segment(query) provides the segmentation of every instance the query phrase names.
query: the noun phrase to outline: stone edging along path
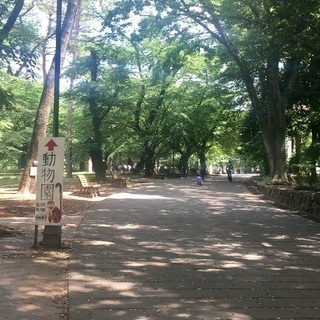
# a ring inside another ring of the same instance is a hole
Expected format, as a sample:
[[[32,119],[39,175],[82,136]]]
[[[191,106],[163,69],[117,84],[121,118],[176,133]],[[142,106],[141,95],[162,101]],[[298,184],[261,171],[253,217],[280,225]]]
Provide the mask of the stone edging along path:
[[[258,191],[277,204],[279,204],[296,211],[300,214],[312,219],[320,222],[320,192],[313,191],[307,190],[295,190],[291,189],[286,186],[267,184],[262,182],[258,182],[253,179],[250,179],[250,185],[254,187]]]

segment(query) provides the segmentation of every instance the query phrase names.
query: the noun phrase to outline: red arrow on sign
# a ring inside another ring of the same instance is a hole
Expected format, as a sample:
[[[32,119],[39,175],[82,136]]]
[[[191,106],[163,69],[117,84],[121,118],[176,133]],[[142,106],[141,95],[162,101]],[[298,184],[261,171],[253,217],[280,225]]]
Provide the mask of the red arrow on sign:
[[[46,147],[48,147],[48,151],[53,151],[56,146],[57,148],[57,144],[54,142],[55,141],[51,139],[45,146]]]

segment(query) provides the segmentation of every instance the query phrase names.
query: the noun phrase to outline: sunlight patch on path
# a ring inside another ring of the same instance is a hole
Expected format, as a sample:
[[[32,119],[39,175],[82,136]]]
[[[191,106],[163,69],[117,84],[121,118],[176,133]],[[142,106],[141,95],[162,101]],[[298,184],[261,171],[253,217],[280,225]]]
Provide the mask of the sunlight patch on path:
[[[116,193],[118,194],[113,194],[107,197],[110,199],[144,199],[148,200],[157,199],[172,199],[170,198],[157,195],[136,194],[125,193]]]

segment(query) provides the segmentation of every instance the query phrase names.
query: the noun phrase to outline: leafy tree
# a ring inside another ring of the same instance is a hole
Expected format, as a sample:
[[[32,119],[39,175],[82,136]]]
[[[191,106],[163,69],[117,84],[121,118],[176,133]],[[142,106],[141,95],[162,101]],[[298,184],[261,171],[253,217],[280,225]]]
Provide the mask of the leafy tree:
[[[27,157],[27,161],[19,187],[19,193],[26,193],[33,192],[35,188],[34,180],[29,175],[29,169],[37,158],[39,137],[42,137],[46,135],[52,103],[53,102],[55,66],[53,61],[50,69],[44,83],[43,89],[38,108],[30,145]],[[61,45],[61,63],[62,65],[66,55],[70,37],[74,21],[80,0],[69,0],[62,28]]]
[[[244,122],[240,132],[241,140],[241,147],[239,152],[242,157],[246,159],[246,162],[251,164],[251,167],[256,167],[260,169],[263,175],[269,175],[270,171],[268,159],[263,143],[262,137],[260,133],[260,129],[254,113],[250,109],[246,114]]]
[[[134,63],[137,70],[137,76],[135,82],[130,82],[138,88],[131,90],[137,94],[130,98],[133,112],[133,118],[130,126],[137,136],[142,148],[142,152],[137,165],[137,170],[145,169],[146,176],[152,175],[156,160],[161,155],[168,154],[168,144],[183,153],[184,163],[179,166],[186,168],[186,161],[194,152],[198,152],[203,162],[205,162],[205,152],[209,147],[208,143],[214,134],[215,125],[212,121],[210,105],[217,104],[210,101],[203,93],[208,87],[196,88],[198,82],[206,80],[200,79],[189,82],[184,79],[182,68],[186,65],[194,63],[195,59],[187,58],[199,48],[191,44],[188,37],[181,37],[178,42],[173,37],[169,39],[161,33],[150,16],[140,20],[139,27],[132,32],[125,27],[130,24],[130,18],[127,11],[128,7],[122,8],[120,3],[109,14],[106,19],[113,35],[118,35],[128,41],[135,53]],[[180,113],[175,108],[178,104],[179,99],[181,105],[194,111],[189,113],[190,118],[197,120],[186,124],[179,122],[184,118],[175,116]],[[186,147],[184,151],[181,150],[182,145],[179,140],[183,141],[177,133],[177,127],[179,132],[189,131],[190,135],[187,142],[184,138]],[[194,90],[187,90],[185,83],[193,85]],[[199,133],[195,134],[200,122],[202,125]],[[196,66],[193,71],[195,74]]]
[[[2,22],[9,12],[10,1],[3,2],[0,6],[0,28],[1,26],[0,33],[0,67],[2,66],[3,54],[5,47],[3,44],[6,39],[7,39],[12,28],[17,19],[20,12],[23,6],[23,0],[17,0],[5,23]],[[0,111],[3,107],[7,106],[7,107],[11,105],[12,100],[9,92],[0,87]]]
[[[167,44],[162,41],[154,39],[146,45],[146,49],[140,48],[136,51],[137,57],[136,63],[139,70],[139,80],[137,83],[137,94],[133,109],[134,116],[132,126],[143,144],[143,152],[140,157],[138,165],[138,169],[145,167],[145,172],[146,176],[152,176],[155,163],[155,152],[161,142],[165,137],[162,131],[162,124],[166,116],[170,99],[170,88],[176,80],[176,77],[185,60],[185,54],[179,44],[175,43]]]
[[[18,0],[20,1],[16,1],[8,20],[0,31],[0,64],[7,69],[7,72],[13,75],[18,76],[22,75],[27,78],[36,78],[37,74],[37,60],[40,55],[41,38],[39,37],[38,23],[28,17],[28,13],[32,10],[34,4],[24,4],[24,1]],[[22,11],[23,5],[25,9]]]
[[[291,159],[298,169],[302,161],[306,162],[307,160],[310,173],[310,178],[309,183],[312,184],[316,183],[317,179],[316,167],[320,154],[319,150],[320,142],[320,122],[319,111],[320,101],[318,92],[315,88],[320,88],[320,74],[319,70],[320,64],[320,59],[311,55],[310,59],[304,61],[303,66],[299,72],[295,91],[290,100],[291,108],[288,108],[289,130],[290,136],[294,139],[296,152],[294,159]],[[302,147],[304,145],[304,154],[307,158],[303,159],[301,158],[303,152]],[[310,145],[306,143],[309,136],[311,137],[310,141]]]
[[[3,44],[4,40],[8,38],[9,34],[15,23],[22,9],[24,4],[24,0],[16,0],[8,18],[6,22],[2,27],[0,31],[0,49]],[[9,1],[6,1],[1,5],[0,10],[0,19],[4,14],[5,12],[9,11],[9,8],[5,5],[9,5]]]
[[[25,159],[33,123],[37,99],[39,99],[40,93],[40,86],[34,82],[24,80],[7,74],[3,72],[1,74],[0,72],[1,78],[5,80],[3,83],[6,91],[10,92],[14,98],[12,108],[6,109],[3,110],[0,122],[0,162],[3,169],[15,169],[24,165],[24,159]]]
[[[258,121],[268,156],[271,176],[275,180],[286,180],[285,136],[286,132],[285,113],[285,107],[293,87],[302,53],[301,47],[297,46],[292,34],[301,35],[307,26],[299,24],[300,29],[293,24],[293,20],[298,21],[304,21],[315,12],[316,1],[311,1],[307,4],[295,1],[294,10],[288,10],[286,2],[270,1],[228,1],[214,1],[200,0],[198,1],[168,1],[164,3],[160,1],[154,1],[159,13],[157,17],[162,27],[166,29],[169,21],[172,27],[170,31],[178,34],[189,27],[189,31],[199,38],[199,45],[206,50],[215,50],[228,55],[238,68],[241,78],[245,85]],[[216,42],[223,46],[225,51],[217,47]],[[178,20],[183,21],[183,23],[178,24]]]
[[[188,159],[193,154],[197,154],[201,164],[206,165],[206,155],[210,149],[224,148],[230,156],[232,150],[237,143],[237,123],[239,119],[237,115],[238,112],[233,110],[235,102],[226,84],[225,87],[220,81],[220,74],[216,71],[222,68],[218,59],[211,57],[209,60],[205,54],[197,53],[189,56],[187,62],[181,72],[181,77],[179,81],[174,95],[175,99],[173,103],[174,109],[174,119],[170,125],[172,134],[175,138],[176,149],[180,155],[180,159],[178,163],[178,167],[181,172],[185,172],[188,166]]]

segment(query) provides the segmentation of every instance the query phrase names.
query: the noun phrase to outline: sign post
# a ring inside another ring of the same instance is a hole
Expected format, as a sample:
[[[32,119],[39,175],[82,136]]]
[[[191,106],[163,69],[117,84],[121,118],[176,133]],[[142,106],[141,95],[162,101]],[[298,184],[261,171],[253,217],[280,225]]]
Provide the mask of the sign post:
[[[35,226],[44,225],[46,229],[43,239],[39,244],[43,246],[56,247],[61,247],[61,234],[62,214],[63,192],[64,153],[64,138],[58,137],[49,138],[39,138],[37,177],[36,203],[35,214]]]
[[[62,20],[62,0],[57,0],[56,23],[56,49],[54,61],[55,65],[54,95],[53,118],[53,136],[58,138],[59,124],[59,104],[60,82],[61,60],[61,48],[62,28],[61,24]],[[51,221],[54,225],[45,224],[43,235],[43,239],[40,243],[41,245],[48,246],[61,247],[61,225],[57,221],[56,214],[53,214],[54,219],[50,216]],[[61,196],[61,202],[62,200],[62,178],[60,185],[58,181],[53,188],[55,192],[60,188]],[[37,235],[35,235],[34,243],[37,244]],[[51,202],[47,205],[52,206],[57,204]],[[37,224],[34,232],[37,234]],[[43,202],[39,202],[40,206],[43,206]],[[35,208],[37,209],[41,211],[44,208]],[[55,137],[52,141],[57,141]],[[61,213],[62,211],[62,201],[61,203]],[[65,159],[63,155],[61,159]],[[49,214],[46,218],[49,219]],[[45,192],[49,192],[48,190]]]

